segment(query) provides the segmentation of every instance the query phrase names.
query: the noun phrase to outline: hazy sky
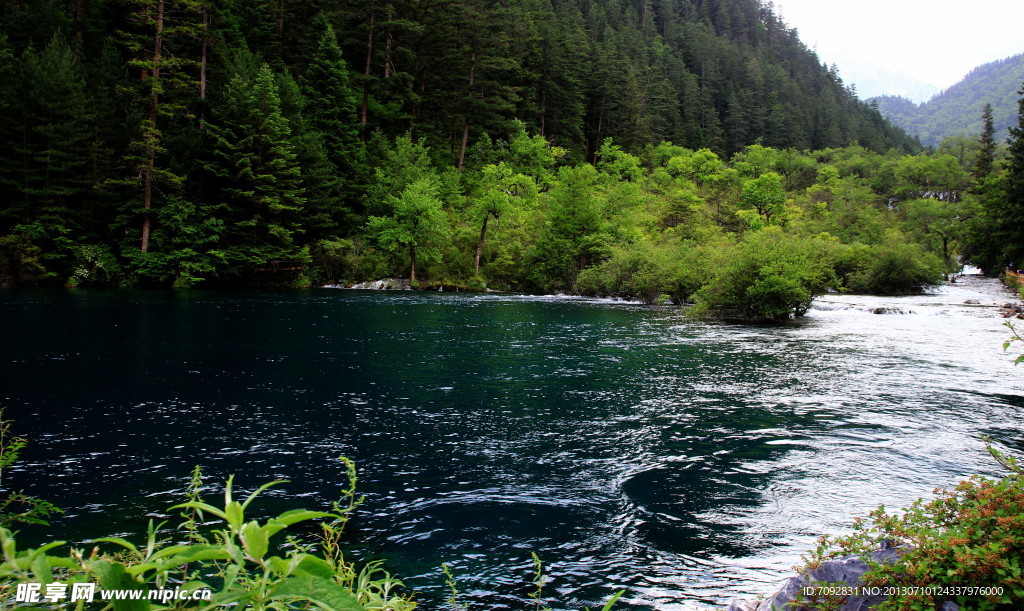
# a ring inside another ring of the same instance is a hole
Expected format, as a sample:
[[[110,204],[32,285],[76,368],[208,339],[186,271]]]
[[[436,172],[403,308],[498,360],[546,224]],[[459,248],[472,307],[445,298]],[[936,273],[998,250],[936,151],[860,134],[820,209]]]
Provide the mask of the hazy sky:
[[[816,47],[823,61],[839,63],[843,54],[857,56],[880,67],[904,73],[926,83],[945,88],[957,82],[975,66],[1024,52],[1024,0],[858,0],[854,2],[841,2],[837,0],[773,0],[787,25],[798,29],[802,41],[811,48]]]

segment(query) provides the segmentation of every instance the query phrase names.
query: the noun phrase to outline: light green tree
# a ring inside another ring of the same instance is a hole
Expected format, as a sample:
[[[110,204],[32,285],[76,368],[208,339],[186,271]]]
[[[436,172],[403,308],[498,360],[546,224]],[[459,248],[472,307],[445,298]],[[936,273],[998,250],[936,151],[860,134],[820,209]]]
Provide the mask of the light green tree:
[[[737,213],[754,229],[773,224],[785,224],[787,196],[783,188],[781,176],[774,172],[767,172],[754,179],[744,181],[741,197],[741,203],[745,208]]]
[[[439,254],[438,242],[450,234],[449,222],[438,196],[438,187],[432,179],[420,179],[407,186],[398,196],[389,196],[387,203],[391,209],[390,216],[371,216],[367,223],[367,232],[374,237],[383,250],[396,253],[404,250],[408,252],[410,271],[410,283],[416,285],[416,275],[417,261],[427,261],[436,259]]]
[[[480,195],[474,199],[472,207],[474,216],[481,225],[474,258],[474,273],[478,275],[488,227],[488,223],[492,218],[496,222],[506,215],[513,214],[535,200],[537,193],[537,184],[533,179],[521,173],[516,172],[507,163],[485,165],[481,173]]]

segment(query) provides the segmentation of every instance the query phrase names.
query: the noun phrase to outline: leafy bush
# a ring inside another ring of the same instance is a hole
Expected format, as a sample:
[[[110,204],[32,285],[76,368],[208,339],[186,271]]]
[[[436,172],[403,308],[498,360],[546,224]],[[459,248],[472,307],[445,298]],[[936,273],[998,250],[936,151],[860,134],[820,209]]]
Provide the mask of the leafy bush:
[[[919,245],[905,243],[900,239],[890,236],[883,244],[868,247],[858,244],[846,247],[840,257],[841,274],[844,286],[851,291],[858,293],[883,294],[907,294],[919,292],[926,287],[940,281],[945,266],[938,256],[924,251]]]
[[[866,587],[899,586],[900,592],[879,606],[879,610],[932,610],[940,607],[944,600],[952,600],[962,608],[982,610],[1017,609],[1024,607],[1024,473],[1014,459],[989,446],[992,456],[1011,472],[998,481],[974,475],[951,490],[937,489],[933,500],[920,499],[903,512],[894,514],[881,507],[864,519],[856,520],[853,534],[833,539],[824,536],[808,562],[810,569],[825,561],[853,554],[866,556],[884,543],[897,543],[904,552],[893,564],[872,563],[861,584]],[[961,586],[985,588],[1000,593],[981,596],[951,590],[936,592],[943,587],[955,588]]]
[[[45,277],[47,272],[40,260],[42,251],[37,247],[24,235],[6,235],[0,237],[0,287],[6,287],[35,284],[41,279]]]
[[[712,269],[713,277],[696,292],[695,314],[734,315],[757,319],[784,320],[792,315],[801,316],[806,312],[814,298],[836,284],[832,263],[833,243],[821,238],[799,238],[786,235],[777,227],[769,227],[762,230],[750,232],[736,245],[724,244],[717,256],[711,257],[718,262]]]
[[[4,493],[0,498],[0,526],[6,526],[15,523],[46,524],[45,518],[51,513],[61,513],[60,509],[46,501],[26,494],[22,491],[8,492],[2,488],[2,481],[3,471],[17,461],[20,451],[26,444],[26,439],[12,434],[10,421],[4,419],[3,409],[0,407],[0,492]]]
[[[617,247],[612,249],[611,257],[601,265],[582,270],[577,281],[579,291],[583,294],[635,298],[646,304],[656,303],[661,295],[667,291],[672,273],[677,266],[669,251],[648,243],[642,243],[624,247]]]

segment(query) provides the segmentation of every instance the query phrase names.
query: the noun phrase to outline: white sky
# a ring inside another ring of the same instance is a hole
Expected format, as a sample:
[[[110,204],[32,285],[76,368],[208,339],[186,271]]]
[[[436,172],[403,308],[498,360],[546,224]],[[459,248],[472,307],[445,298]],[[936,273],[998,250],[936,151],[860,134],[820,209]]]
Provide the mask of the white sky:
[[[882,68],[904,73],[921,81],[944,89],[955,83],[976,66],[1024,52],[1024,0],[858,0],[851,2],[836,0],[774,0],[776,8],[788,25],[797,29],[801,39],[809,48],[817,47],[819,57],[829,63],[836,61],[842,70],[840,57],[853,55]]]

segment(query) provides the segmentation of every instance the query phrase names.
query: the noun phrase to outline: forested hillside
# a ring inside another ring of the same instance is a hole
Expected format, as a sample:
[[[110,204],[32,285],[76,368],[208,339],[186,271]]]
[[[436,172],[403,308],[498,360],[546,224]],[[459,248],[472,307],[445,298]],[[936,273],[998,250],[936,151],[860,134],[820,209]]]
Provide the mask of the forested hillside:
[[[916,143],[849,92],[775,15],[771,5],[751,0],[624,2],[617,0],[530,0],[509,3],[478,0],[301,0],[44,0],[4,3],[0,9],[0,197],[1,283],[122,284],[272,283],[347,244],[352,257],[391,263],[354,269],[361,274],[416,268],[399,262],[398,251],[423,265],[442,255],[412,245],[473,227],[478,236],[471,272],[450,263],[433,273],[465,280],[496,255],[485,248],[488,231],[511,226],[501,210],[508,200],[533,191],[545,196],[574,182],[565,172],[583,162],[606,164],[612,151],[648,157],[662,140],[725,159],[751,144],[808,150],[853,145],[875,152],[915,149]],[[548,225],[561,232],[569,221],[545,208],[520,242],[522,249],[536,248]],[[505,285],[549,289],[552,282],[523,277],[541,266],[510,279]],[[608,250],[595,249],[593,256],[574,257],[579,268],[602,261]]]
[[[1024,80],[1024,53],[977,67],[956,84],[920,105],[898,96],[881,96],[868,101],[875,103],[882,114],[894,123],[920,139],[924,145],[937,146],[946,138],[958,135],[976,136],[983,131],[982,114],[986,104],[991,104],[995,129],[999,140],[1003,142],[1008,134],[1007,128],[1017,123],[1017,91]]]

